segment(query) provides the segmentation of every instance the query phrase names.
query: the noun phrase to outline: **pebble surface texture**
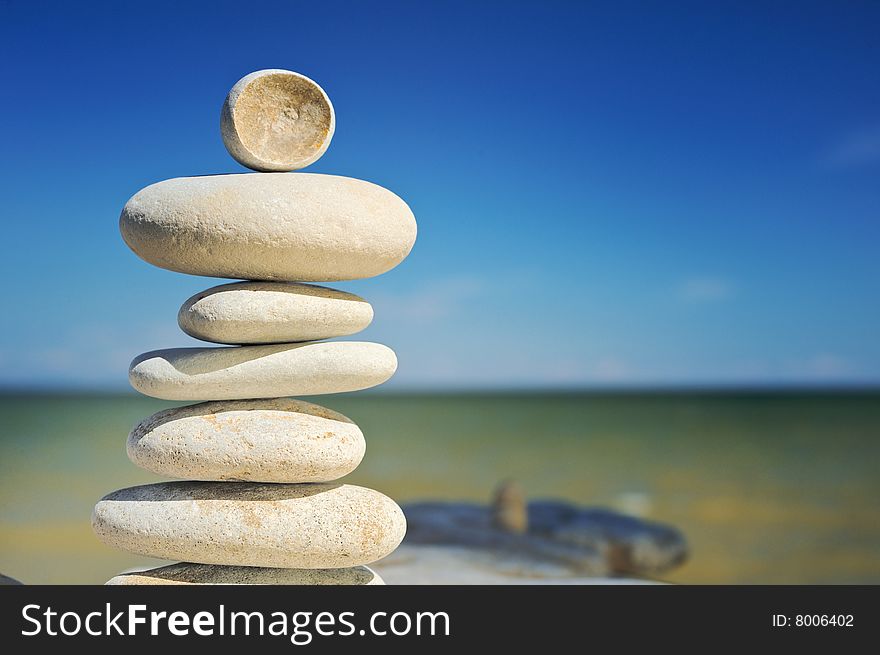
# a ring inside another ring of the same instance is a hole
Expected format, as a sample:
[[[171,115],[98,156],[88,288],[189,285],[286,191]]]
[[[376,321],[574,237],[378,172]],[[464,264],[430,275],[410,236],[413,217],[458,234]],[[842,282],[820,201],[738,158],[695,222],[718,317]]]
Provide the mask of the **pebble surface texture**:
[[[194,295],[185,302],[178,313],[178,323],[182,330],[194,338],[217,343],[234,344],[258,344],[309,341],[354,334],[366,328],[373,319],[373,310],[370,304],[356,295],[314,285],[273,282],[239,282],[214,287]]]
[[[108,545],[145,556],[207,564],[287,568],[340,568],[368,564],[385,556],[395,549],[405,535],[406,523],[402,511],[391,499],[376,491],[357,486],[332,484],[272,485],[248,483],[170,482],[123,489],[105,496],[94,508],[92,526],[99,539]]]
[[[127,449],[130,460],[140,467],[166,477],[207,481],[222,481],[226,480],[280,483],[323,482],[335,480],[353,471],[363,458],[366,446],[362,431],[345,416],[314,404],[290,399],[280,399],[211,402],[160,411],[138,424],[129,435]]]
[[[306,281],[348,280],[376,276],[393,268],[409,254],[416,237],[416,223],[410,208],[396,194],[372,183],[351,178],[317,174],[252,173],[168,179],[142,189],[127,202],[120,217],[120,230],[127,245],[142,259],[161,268],[194,275],[253,280]]]
[[[364,389],[383,383],[392,376],[397,366],[396,356],[390,348],[377,343],[344,341],[292,344],[210,348],[186,348],[152,351],[137,357],[130,366],[129,379],[134,389],[148,396],[169,400],[227,400],[337,393]]]
[[[363,180],[322,174],[289,173],[315,162],[327,149],[335,130],[335,112],[325,92],[313,80],[292,71],[273,69],[248,74],[233,86],[220,112],[223,143],[239,163],[260,172],[176,178],[149,185],[128,199],[118,224],[124,241],[143,261],[179,273],[237,280],[194,294],[178,311],[178,324],[189,336],[226,347],[173,348],[143,353],[130,363],[129,382],[139,393],[169,401],[207,401],[160,411],[138,423],[128,436],[127,451],[132,462],[150,472],[183,480],[128,488],[106,495],[94,508],[91,527],[104,544],[137,554],[181,562],[171,566],[117,576],[107,584],[385,584],[374,572],[361,566],[391,554],[404,537],[407,523],[399,506],[378,491],[333,482],[357,469],[367,449],[362,431],[348,417],[290,396],[342,393],[369,388],[387,381],[397,370],[396,353],[380,343],[323,340],[355,334],[372,323],[373,307],[357,295],[307,283],[368,278],[395,268],[410,252],[418,235],[414,215],[405,202],[389,190]]]
[[[221,135],[228,151],[243,166],[259,171],[290,171],[303,168],[313,163],[322,156],[330,144],[335,128],[335,114],[328,96],[316,82],[298,73],[279,69],[268,69],[250,73],[235,84],[229,93],[221,110]]]
[[[202,564],[181,563],[154,569],[118,575],[108,581],[106,585],[307,585],[346,585],[353,586],[385,584],[381,577],[369,568],[364,566],[336,569],[284,569],[261,567],[222,566]]]

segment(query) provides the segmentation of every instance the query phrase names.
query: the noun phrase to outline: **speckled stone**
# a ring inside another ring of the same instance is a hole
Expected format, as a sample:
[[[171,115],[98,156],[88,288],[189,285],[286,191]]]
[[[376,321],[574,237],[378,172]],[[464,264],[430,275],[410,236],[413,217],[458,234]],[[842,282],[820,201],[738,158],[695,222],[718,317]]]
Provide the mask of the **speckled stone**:
[[[129,379],[132,386],[145,395],[168,400],[217,400],[263,398],[335,393],[360,390],[383,383],[393,375],[397,366],[396,356],[390,348],[377,343],[339,341],[331,342],[214,348],[187,348],[152,351],[136,357],[129,368]]]
[[[399,264],[410,252],[416,237],[416,220],[406,203],[390,191],[371,183],[351,178],[317,174],[252,173],[168,179],[142,189],[127,202],[120,217],[120,230],[127,245],[141,258],[158,267],[189,274],[223,278],[309,282],[366,278],[384,273]]]
[[[250,73],[237,82],[230,91],[221,110],[221,136],[230,154],[242,165],[257,171],[290,171],[306,167],[321,157],[330,144],[335,128],[335,114],[328,96],[318,84],[301,74],[281,69],[267,69]]]
[[[406,525],[403,513],[393,501],[379,492],[357,486],[334,484],[307,484],[295,485],[243,483],[171,482],[122,489],[106,496],[94,507],[92,526],[99,539],[107,545],[145,556],[205,564],[291,568],[341,568],[367,564],[385,556],[395,549],[404,536]]]
[[[182,330],[195,338],[217,343],[234,344],[259,344],[310,341],[354,334],[366,328],[373,319],[372,306],[357,295],[313,285],[272,282],[240,282],[213,287],[194,295],[185,302],[178,313],[178,322]]]
[[[144,571],[121,574],[109,580],[106,585],[348,585],[353,586],[385,584],[381,577],[369,568],[363,566],[335,569],[285,569],[261,567],[224,566],[200,564],[181,563]]]
[[[211,402],[160,411],[136,425],[128,437],[127,452],[131,461],[140,467],[163,476],[184,479],[211,481],[239,480],[257,482],[290,483],[332,481],[352,472],[362,460],[366,445],[361,429],[343,415],[311,403],[285,398],[275,399]]]

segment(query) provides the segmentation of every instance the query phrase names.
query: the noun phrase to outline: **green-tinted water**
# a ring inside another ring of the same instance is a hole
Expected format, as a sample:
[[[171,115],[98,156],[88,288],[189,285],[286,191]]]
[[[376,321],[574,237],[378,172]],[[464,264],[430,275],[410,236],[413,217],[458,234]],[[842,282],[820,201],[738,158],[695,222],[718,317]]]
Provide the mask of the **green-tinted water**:
[[[735,583],[880,583],[880,394],[739,394],[393,395],[361,394],[320,398],[321,403],[345,413],[362,427],[368,442],[367,458],[348,481],[374,487],[401,501],[428,498],[486,499],[500,478],[518,478],[531,496],[558,496],[587,504],[648,505],[649,517],[679,525],[692,543],[692,560],[670,577],[673,581]],[[135,396],[17,396],[0,396],[0,572],[28,582],[101,582],[123,569],[147,560],[105,548],[92,535],[88,524],[91,507],[106,491],[158,479],[130,464],[124,452],[125,436],[134,422],[169,404]]]

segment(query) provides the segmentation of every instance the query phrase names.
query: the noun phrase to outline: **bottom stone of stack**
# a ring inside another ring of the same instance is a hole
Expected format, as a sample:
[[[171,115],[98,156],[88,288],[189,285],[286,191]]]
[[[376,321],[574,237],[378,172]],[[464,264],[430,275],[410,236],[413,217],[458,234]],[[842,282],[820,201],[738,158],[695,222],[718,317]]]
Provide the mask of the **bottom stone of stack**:
[[[97,503],[92,516],[92,526],[99,539],[108,545],[137,554],[164,559],[207,564],[298,569],[346,568],[371,563],[388,555],[399,545],[405,533],[406,522],[402,511],[391,499],[376,491],[358,486],[331,483],[281,484],[202,482],[170,482],[128,488],[113,492]]]
[[[185,563],[181,563],[148,570],[121,574],[109,580],[106,585],[358,585],[384,585],[382,578],[368,567],[361,566],[337,569],[284,569],[261,567],[227,566]]]

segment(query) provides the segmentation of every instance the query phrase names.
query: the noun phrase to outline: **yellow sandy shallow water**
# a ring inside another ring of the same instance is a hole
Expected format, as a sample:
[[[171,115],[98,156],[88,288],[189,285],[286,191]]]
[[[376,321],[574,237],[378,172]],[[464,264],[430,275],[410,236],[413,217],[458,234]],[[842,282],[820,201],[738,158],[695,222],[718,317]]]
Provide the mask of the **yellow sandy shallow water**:
[[[691,561],[668,577],[670,581],[704,583],[880,583],[880,398],[877,393],[629,394],[548,394],[396,395],[362,394],[312,398],[349,416],[363,428],[369,446],[362,466],[346,480],[375,488],[401,501],[435,498],[486,500],[498,479],[517,477],[531,497],[560,497],[586,504],[641,509],[654,519],[671,523],[684,530],[692,549]],[[100,583],[124,569],[151,561],[108,549],[95,540],[88,525],[92,506],[105,492],[159,479],[129,463],[125,455],[125,437],[134,422],[170,404],[129,395],[56,396],[0,395],[0,571],[28,583]]]

